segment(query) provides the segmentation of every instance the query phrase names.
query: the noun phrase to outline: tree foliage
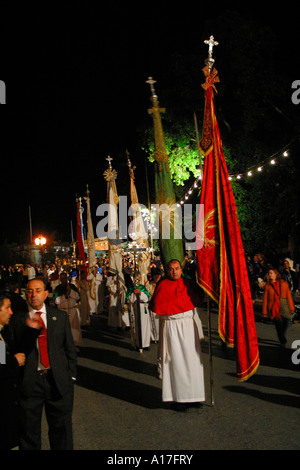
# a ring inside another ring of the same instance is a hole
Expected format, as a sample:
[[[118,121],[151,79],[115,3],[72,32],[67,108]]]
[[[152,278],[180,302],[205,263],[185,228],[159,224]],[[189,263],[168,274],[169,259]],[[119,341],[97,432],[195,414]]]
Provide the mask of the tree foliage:
[[[191,177],[196,178],[200,175],[199,156],[195,143],[195,139],[192,133],[192,129],[187,126],[185,132],[182,127],[179,131],[177,125],[177,132],[173,130],[166,131],[164,134],[165,145],[169,160],[168,163],[172,179],[174,184],[179,187],[184,185]],[[154,162],[154,154],[155,146],[151,135],[148,145],[145,149],[148,155],[149,161]]]

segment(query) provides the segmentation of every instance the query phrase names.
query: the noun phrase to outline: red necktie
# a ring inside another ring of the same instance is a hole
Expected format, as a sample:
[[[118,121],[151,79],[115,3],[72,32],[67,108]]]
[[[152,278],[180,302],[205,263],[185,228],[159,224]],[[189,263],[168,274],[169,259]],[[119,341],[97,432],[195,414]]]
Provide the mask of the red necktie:
[[[50,365],[48,354],[47,343],[47,330],[43,321],[41,317],[42,312],[36,312],[40,317],[40,325],[42,328],[42,330],[38,338],[38,339],[40,354],[41,363],[43,364],[45,368],[48,368]]]

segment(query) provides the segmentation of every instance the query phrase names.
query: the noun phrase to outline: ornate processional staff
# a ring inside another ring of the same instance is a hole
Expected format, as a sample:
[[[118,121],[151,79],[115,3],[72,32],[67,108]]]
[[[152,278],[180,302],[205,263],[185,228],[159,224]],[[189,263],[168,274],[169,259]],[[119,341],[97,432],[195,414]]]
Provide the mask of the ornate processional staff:
[[[213,36],[210,36],[210,39],[203,42],[209,46],[208,57],[205,61],[206,66],[203,70],[206,77],[206,83],[202,87],[206,90],[207,87],[210,86],[214,87],[213,83],[219,81],[216,70],[212,71],[213,66],[215,61],[212,56],[213,52],[213,47],[219,44],[217,41],[215,41]],[[209,111],[205,105],[203,131],[202,138],[200,142],[200,148],[204,155],[207,155],[211,149],[213,144],[210,137],[211,133],[211,121]],[[213,368],[212,351],[211,328],[211,321],[210,302],[209,295],[207,295],[207,310],[208,328],[209,350],[210,378],[210,406],[214,406],[214,385]]]
[[[203,42],[209,46],[208,57],[205,61],[206,66],[203,70],[206,76],[210,78],[211,71],[213,67],[215,61],[212,56],[213,52],[213,47],[219,44],[217,41],[215,41],[213,36],[210,36],[210,40],[206,40]],[[205,151],[205,155],[207,152],[206,144],[210,150],[211,146],[211,140],[208,141],[207,137],[204,134],[202,137],[201,142],[199,142],[198,131],[197,120],[194,112],[194,119],[196,135],[197,145],[199,156],[199,163],[201,175],[203,176],[203,171],[201,159],[201,153],[200,149]],[[219,81],[218,77],[212,76],[212,82]],[[200,145],[205,142],[204,146]]]
[[[151,77],[145,82],[150,85],[151,93],[151,99],[153,106],[147,112],[152,115],[154,128],[154,144],[155,142],[154,159],[155,203],[160,205],[165,204],[164,214],[160,211],[158,220],[159,226],[159,234],[160,246],[163,263],[165,267],[169,260],[175,258],[182,262],[184,260],[183,243],[178,231],[180,213],[176,210],[172,210],[176,202],[175,193],[171,176],[168,164],[168,156],[165,144],[161,117],[161,113],[165,113],[165,108],[161,108],[154,87],[155,80]],[[164,236],[167,230],[168,235]]]
[[[204,43],[209,45],[208,57],[205,61],[206,66],[202,69],[206,79],[205,83],[201,85],[205,91],[211,87],[217,93],[214,83],[219,82],[218,72],[213,66],[215,61],[212,56],[213,51],[213,47],[219,43],[214,41],[214,37],[211,35],[209,40],[205,40]],[[205,156],[209,154],[212,149],[213,145],[212,138],[212,125],[211,112],[209,104],[206,99],[205,104],[202,137],[199,144],[200,149],[201,153]]]
[[[168,162],[168,156],[166,151],[161,120],[160,114],[165,112],[167,109],[159,107],[158,97],[153,86],[157,82],[150,76],[146,82],[150,85],[151,92],[151,96],[153,107],[149,109],[147,113],[152,114],[153,118],[154,126],[154,134],[155,146],[154,159],[158,162],[158,166],[160,173],[163,169],[163,163],[166,171],[169,173]],[[159,201],[160,203],[163,201]]]

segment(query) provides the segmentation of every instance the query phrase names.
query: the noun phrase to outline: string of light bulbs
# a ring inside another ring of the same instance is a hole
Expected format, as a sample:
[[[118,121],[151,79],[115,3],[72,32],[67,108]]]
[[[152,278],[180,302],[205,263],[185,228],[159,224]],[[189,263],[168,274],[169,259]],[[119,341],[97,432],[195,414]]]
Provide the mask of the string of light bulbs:
[[[264,167],[268,165],[276,165],[277,161],[275,157],[279,158],[278,157],[280,154],[283,158],[287,158],[289,155],[288,148],[290,147],[291,143],[282,149],[270,156],[269,158],[262,161],[259,164],[249,167],[244,173],[230,174],[228,178],[231,181],[234,177],[236,180],[240,180],[244,177],[249,177],[253,176],[257,172],[262,172]],[[185,203],[189,199],[193,193],[199,186],[200,181],[202,180],[202,171],[193,183],[185,194],[177,203],[177,207],[179,207]],[[158,228],[151,222],[151,216],[148,210],[148,214],[145,214],[143,218],[146,222],[149,230],[156,232]],[[151,213],[156,211],[156,207],[151,204]]]
[[[180,207],[180,205],[183,205],[189,198],[199,185],[199,182],[202,178],[202,172],[200,172],[200,174],[197,178],[193,184],[185,194],[180,200],[181,201],[177,202],[177,207]]]
[[[264,167],[268,165],[276,165],[277,161],[275,157],[279,157],[278,156],[280,152],[282,157],[286,158],[289,156],[289,152],[286,150],[282,151],[282,150],[278,152],[277,152],[270,157],[268,159],[261,162],[257,165],[254,165],[248,168],[244,173],[230,174],[228,178],[230,181],[234,178],[238,180],[242,179],[244,176],[249,177],[253,176],[256,171],[258,172],[262,172]]]
[[[228,180],[240,180],[246,177],[252,177],[256,172],[261,173],[264,167],[268,165],[276,165],[279,155],[286,159],[289,155],[289,147],[292,145],[293,141],[266,159],[257,164],[250,167],[244,172],[233,174],[229,174]],[[181,198],[177,203],[178,208],[188,200],[199,185],[199,182],[202,178],[202,172],[200,174],[192,185],[185,194]],[[294,140],[299,140],[300,136],[299,136]]]

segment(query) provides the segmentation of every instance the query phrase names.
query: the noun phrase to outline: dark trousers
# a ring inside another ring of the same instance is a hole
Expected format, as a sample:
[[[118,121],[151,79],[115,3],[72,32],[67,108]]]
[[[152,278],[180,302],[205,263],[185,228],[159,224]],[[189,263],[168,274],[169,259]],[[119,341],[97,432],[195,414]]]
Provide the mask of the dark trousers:
[[[21,429],[20,450],[41,450],[41,424],[43,407],[45,407],[45,412],[48,425],[48,433],[51,450],[73,450],[72,423],[73,395],[73,390],[67,395],[62,397],[59,393],[54,382],[51,372],[46,375],[41,375],[37,374],[35,383],[34,392],[31,397],[22,397],[20,402],[21,412]]]
[[[285,345],[287,341],[285,335],[286,330],[288,326],[288,319],[284,318],[280,319],[274,319],[274,322],[277,334],[279,340],[282,345]]]

